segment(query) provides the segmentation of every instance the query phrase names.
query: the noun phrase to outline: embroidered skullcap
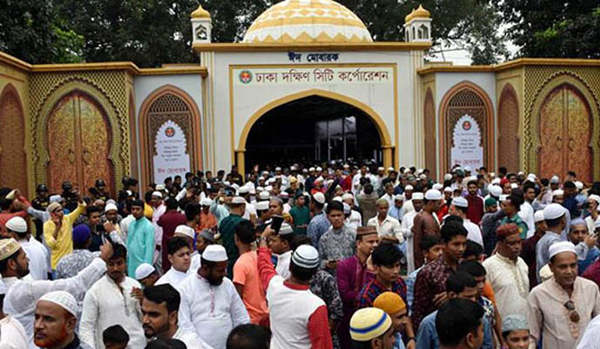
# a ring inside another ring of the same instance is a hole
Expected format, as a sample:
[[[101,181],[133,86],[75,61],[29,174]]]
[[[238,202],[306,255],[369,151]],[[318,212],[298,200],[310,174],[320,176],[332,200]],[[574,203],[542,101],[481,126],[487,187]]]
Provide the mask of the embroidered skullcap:
[[[241,204],[247,204],[246,200],[242,197],[238,196],[232,198],[231,203],[234,204],[238,205]]]
[[[5,225],[6,228],[14,232],[19,233],[26,233],[27,231],[27,223],[22,217],[16,216],[7,221]]]
[[[186,225],[180,225],[178,226],[177,226],[174,232],[174,234],[179,234],[190,238],[193,239],[195,238],[195,231],[193,228]]]
[[[492,197],[488,197],[485,201],[485,206],[496,206],[497,204],[497,200]]]
[[[203,206],[211,206],[213,202],[213,200],[207,197],[205,198],[203,198],[200,203],[202,207]]]
[[[545,220],[544,216],[544,212],[543,210],[539,210],[534,213],[534,223],[536,223],[541,222]]]
[[[296,249],[292,255],[292,261],[296,266],[301,267],[307,269],[312,269],[317,268],[320,264],[320,260],[318,251],[312,246],[308,245],[301,245]]]
[[[537,178],[535,174],[531,173],[527,176],[526,181],[528,181],[534,183],[535,183],[535,182]]]
[[[105,209],[105,213],[109,212],[110,211],[118,211],[118,209],[116,205],[112,203],[108,203],[107,205],[106,203]]]
[[[420,192],[417,192],[412,194],[412,200],[423,200],[424,198],[424,194]]]
[[[279,231],[279,235],[284,235],[293,234],[293,228],[287,223],[282,223],[282,224]]]
[[[528,330],[529,326],[527,320],[523,315],[513,314],[514,315],[509,315],[504,318],[502,322],[502,332],[508,332],[516,330]]]
[[[590,199],[596,201],[597,205],[599,205],[600,208],[600,196],[596,194],[592,194],[590,195],[589,195],[588,199]]]
[[[53,303],[59,306],[71,314],[76,317],[77,316],[78,306],[77,302],[73,295],[65,291],[53,291],[46,294],[39,299],[37,303],[44,301]]]
[[[387,171],[390,172],[391,172],[395,171],[394,167],[388,167]]]
[[[447,173],[447,174],[444,175],[444,179],[445,181],[449,181],[452,180],[452,174]]]
[[[225,249],[223,246],[214,244],[216,245],[208,245],[202,254],[202,258],[208,261],[215,262],[223,262],[228,260],[228,257]]]
[[[404,189],[405,191],[414,190],[413,186],[409,184],[410,185],[407,185]]]
[[[581,218],[576,218],[572,220],[571,220],[569,229],[579,225],[583,225],[587,227],[587,225],[585,221]]]
[[[397,201],[404,201],[405,198],[404,195],[400,194],[398,194],[394,196],[394,200]],[[414,198],[414,195],[413,196]]]
[[[442,199],[442,195],[439,191],[434,189],[429,189],[425,194],[425,199],[432,201],[440,200]]]
[[[521,233],[520,232],[518,226],[515,224],[510,223],[508,224],[504,224],[498,227],[496,231],[496,236],[499,240],[503,240],[509,236],[517,234]]]
[[[62,207],[63,206],[59,203],[57,202],[53,202],[48,205],[47,210],[48,213],[52,213],[58,209]]]
[[[289,193],[285,191],[282,191],[279,195],[280,198],[284,199],[288,199],[289,197]]]
[[[452,193],[453,191],[454,190],[450,187],[445,187],[443,191],[444,191],[445,194],[447,192]]]
[[[21,246],[20,245],[16,240],[12,238],[7,238],[9,239],[0,239],[0,261],[1,261],[10,257],[15,253],[20,250]]]
[[[468,208],[468,201],[463,197],[454,197],[452,200],[452,204],[457,207],[466,208]]]
[[[325,202],[325,197],[323,193],[318,192],[314,194],[313,195],[313,199],[320,204],[324,204]]]
[[[72,236],[73,242],[79,245],[83,244],[89,239],[91,235],[91,231],[87,224],[81,224],[73,228],[72,232]]]
[[[432,188],[433,189],[440,191],[444,190],[443,189],[443,184],[437,183],[433,185]]]
[[[578,190],[582,190],[584,186],[582,182],[580,181],[575,181],[575,185]]]
[[[52,195],[51,197],[50,195],[49,202],[52,203],[59,203],[63,201],[63,200],[62,196],[58,195]]]
[[[155,272],[155,268],[151,265],[148,263],[142,263],[136,268],[135,275],[136,280],[142,280],[146,278]]]
[[[342,195],[342,200],[346,200],[353,199],[353,195],[350,193],[346,193]]]
[[[268,210],[269,208],[269,202],[267,201],[260,201],[256,203],[255,207],[257,211],[261,211]]]
[[[369,226],[363,227],[362,226],[357,228],[357,234],[356,232],[357,237],[361,237],[369,235],[378,234],[377,231],[376,227],[372,226]]]
[[[553,244],[549,247],[549,257],[550,259],[560,253],[567,252],[572,252],[573,254],[577,254],[574,244],[568,241],[561,241]]]
[[[379,337],[386,333],[392,325],[392,321],[389,315],[381,309],[368,307],[370,308],[363,308],[356,311],[351,318],[350,323],[350,335],[353,340],[361,342],[366,342]]]
[[[555,175],[551,177],[550,182],[552,184],[559,184],[560,182],[560,180],[558,176]]]
[[[499,198],[502,193],[503,192],[501,187],[497,185],[491,185],[488,190],[490,195],[496,198]]]
[[[565,209],[561,205],[556,203],[552,203],[545,207],[543,211],[544,215],[544,220],[550,220],[557,219],[565,215]]]
[[[199,233],[199,236],[204,238],[212,243],[215,243],[215,237],[213,233],[209,230],[205,229]]]
[[[386,312],[387,314],[392,315],[397,313],[406,309],[406,304],[398,294],[390,291],[379,294],[373,303],[373,307],[378,308]]]
[[[154,196],[160,198],[164,197],[161,195],[163,194],[158,191],[154,191],[151,196]]]
[[[270,196],[270,193],[267,191],[261,191],[259,194],[259,200],[269,200]]]

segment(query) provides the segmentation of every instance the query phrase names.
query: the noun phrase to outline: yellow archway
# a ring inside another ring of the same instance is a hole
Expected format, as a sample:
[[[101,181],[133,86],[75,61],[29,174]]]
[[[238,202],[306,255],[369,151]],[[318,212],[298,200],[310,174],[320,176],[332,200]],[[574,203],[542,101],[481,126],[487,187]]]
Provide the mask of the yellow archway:
[[[238,147],[235,151],[238,169],[239,173],[245,173],[245,159],[246,145],[249,134],[254,124],[264,115],[271,110],[277,107],[293,101],[312,96],[320,96],[348,104],[353,106],[361,110],[368,115],[375,124],[381,140],[381,147],[383,151],[383,163],[384,167],[395,166],[393,159],[393,152],[394,146],[392,143],[390,134],[384,121],[374,109],[367,105],[357,100],[341,94],[329,91],[318,89],[312,89],[295,93],[273,101],[265,105],[256,111],[249,119],[242,130],[239,141]]]

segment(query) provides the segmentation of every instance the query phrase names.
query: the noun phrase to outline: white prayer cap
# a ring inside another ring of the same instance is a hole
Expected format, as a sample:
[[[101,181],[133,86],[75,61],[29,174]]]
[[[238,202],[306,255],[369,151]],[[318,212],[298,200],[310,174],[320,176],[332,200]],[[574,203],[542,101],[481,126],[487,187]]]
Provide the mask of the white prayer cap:
[[[206,197],[202,199],[200,203],[202,207],[203,206],[211,206],[213,202],[213,200],[207,197]]]
[[[577,253],[575,249],[575,245],[572,243],[568,241],[561,241],[553,244],[549,247],[549,257],[550,259],[556,255],[563,252],[571,252],[576,255]]]
[[[259,193],[263,191],[265,189],[261,186],[257,186],[256,189],[256,191],[260,192]]]
[[[275,171],[280,171],[283,169],[281,167],[277,167],[276,166]]]
[[[517,174],[517,176],[524,176],[524,172],[523,171],[519,171]]]
[[[497,185],[491,185],[488,189],[489,192],[491,196],[498,198],[502,195],[502,191],[503,192],[501,187]]]
[[[464,169],[464,171],[471,172],[471,167],[469,166],[465,166]]]
[[[444,190],[443,189],[443,185],[439,183],[437,183],[433,185],[432,188],[433,189],[440,191]]]
[[[527,176],[526,181],[529,181],[533,183],[535,182],[537,178],[535,174],[531,173]]]
[[[296,266],[308,269],[313,269],[318,267],[320,263],[319,253],[313,246],[307,245],[300,245],[294,252],[292,256],[292,261]]]
[[[258,196],[259,196],[259,200],[268,200],[270,197],[270,193],[267,191],[261,191]]]
[[[287,235],[292,234],[294,233],[293,229],[289,224],[284,222],[281,226],[279,231],[279,235]]]
[[[449,193],[453,193],[453,189],[450,187],[445,187],[444,189],[444,193],[449,192]]]
[[[17,233],[26,233],[27,231],[27,224],[25,220],[21,217],[16,216],[10,219],[6,222],[5,227],[10,230]]]
[[[160,191],[165,190],[165,186],[162,184],[157,184],[159,185],[155,185],[157,186],[155,187],[157,191]]]
[[[551,177],[550,182],[552,184],[559,184],[560,182],[560,180],[558,176],[555,175]]]
[[[544,220],[550,220],[557,219],[565,215],[565,210],[562,205],[555,203],[553,203],[546,206],[543,211],[544,216]]]
[[[349,204],[348,206],[348,204],[344,202],[343,204],[344,214],[350,214],[351,212],[351,208]]]
[[[76,300],[73,295],[65,291],[53,291],[46,294],[39,299],[37,303],[44,301],[53,303],[59,306],[77,318],[78,305]]]
[[[110,204],[106,204],[105,208],[105,212],[108,212],[114,210],[114,211],[118,211],[118,209],[116,205],[112,203],[108,203]]]
[[[516,183],[511,183],[511,187],[512,189],[516,189],[520,186]]]
[[[131,190],[127,190],[126,192],[128,196],[133,196],[133,192]]]
[[[206,185],[206,189],[209,189],[210,190],[212,186],[211,185],[211,184],[207,182]]]
[[[561,189],[557,189],[552,192],[552,196],[554,197],[558,196],[562,196],[564,195],[564,191]]]
[[[388,167],[387,171],[390,172],[395,171],[394,167]]]
[[[403,173],[406,174],[410,173],[412,171],[408,168],[406,168]]]
[[[283,191],[279,194],[279,198],[280,197],[284,199],[290,198],[289,197],[289,193],[285,191]]]
[[[574,183],[576,187],[578,190],[582,190],[583,188],[584,187],[582,182],[580,181],[575,181],[575,183]]]
[[[346,200],[353,199],[353,195],[350,193],[346,193],[342,195],[342,200]]]
[[[343,198],[339,196],[337,196],[332,199],[333,201],[342,202],[343,200]]]
[[[206,248],[202,254],[202,258],[208,261],[215,262],[223,262],[228,260],[228,257],[225,248],[222,246],[217,244],[213,244],[206,247]]]
[[[290,170],[292,171],[296,171],[297,169],[297,167],[295,166],[291,166]]]
[[[596,194],[591,194],[590,196],[589,194],[588,200],[590,199],[596,201],[597,204],[600,205],[600,196]]]
[[[424,172],[424,169],[420,168],[418,169],[417,170],[417,174],[420,174]]]
[[[7,288],[5,284],[1,279],[0,281],[0,296],[2,295],[6,295],[7,291]]]
[[[444,175],[444,180],[447,181],[452,180],[452,174],[451,174],[448,173]]]
[[[534,217],[534,222],[536,223],[541,222],[545,220],[544,216],[544,212],[543,210],[539,210],[535,212]]]
[[[315,170],[315,168],[314,167],[310,167],[309,170],[309,172],[314,172]]]
[[[404,201],[405,198],[404,195],[400,194],[398,194],[394,196],[394,200],[397,201]],[[414,195],[413,193],[413,197],[414,199]]]
[[[505,194],[503,194],[499,196],[499,201],[502,202],[506,200],[507,200],[509,195]]]
[[[136,280],[142,280],[146,278],[155,272],[155,268],[151,265],[148,263],[142,263],[136,268],[135,275]]]
[[[224,181],[223,184],[227,186],[230,186],[232,184],[228,181]]]
[[[263,177],[265,175],[269,175],[269,172],[267,171],[263,171],[262,173]]]
[[[63,198],[59,195],[51,195],[49,199],[49,203],[53,203],[55,202],[59,203],[63,201]],[[129,196],[133,195],[128,191],[129,192]]]
[[[464,208],[468,208],[468,201],[463,197],[455,197],[454,199],[453,197],[452,203],[454,206]]]
[[[269,202],[267,201],[258,201],[255,206],[256,210],[260,210],[261,211],[270,209],[269,208]]]
[[[246,186],[241,186],[238,191],[238,194],[245,194],[249,193],[249,188]]]
[[[267,180],[267,184],[271,184],[276,182],[276,179],[275,178],[271,178]]]
[[[417,192],[412,194],[412,200],[423,200],[424,198],[424,194],[420,192]]]
[[[154,191],[151,196],[161,198],[162,200],[162,193],[161,193],[158,191]]]
[[[231,201],[232,204],[247,204],[246,200],[242,197],[238,196],[234,197],[233,197]]]
[[[313,199],[320,204],[324,204],[326,199],[323,193],[318,192],[312,195]]]
[[[382,172],[385,171],[384,167],[378,167],[378,171]]]
[[[321,167],[317,167],[316,170],[316,171],[321,172],[323,171]]]
[[[425,199],[432,201],[440,200],[443,198],[441,193],[437,190],[433,189],[429,189],[425,194]]]
[[[420,180],[427,179],[427,176],[425,174],[421,174],[420,176],[419,174],[419,178],[422,179]]]
[[[494,178],[491,183],[492,185],[496,185],[500,183],[501,181],[501,179],[499,178]]]
[[[174,232],[174,234],[180,234],[190,238],[193,239],[195,238],[195,230],[192,228],[186,225],[180,225],[178,226],[177,226]]]
[[[404,189],[405,191],[414,190],[414,187],[411,185],[407,185]]]
[[[318,177],[314,180],[315,185],[317,183],[322,183],[324,181],[323,177],[320,176]]]

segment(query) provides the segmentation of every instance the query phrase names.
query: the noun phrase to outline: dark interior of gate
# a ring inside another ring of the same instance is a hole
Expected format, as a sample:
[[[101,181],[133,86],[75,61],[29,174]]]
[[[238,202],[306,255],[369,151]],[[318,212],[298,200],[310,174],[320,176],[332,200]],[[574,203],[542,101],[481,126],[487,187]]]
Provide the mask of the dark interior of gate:
[[[382,163],[382,158],[380,137],[375,125],[368,115],[361,110],[351,105],[335,100],[318,96],[312,96],[290,102],[275,108],[264,114],[253,126],[249,134],[246,146],[246,165],[251,168],[258,164],[262,168],[268,164],[276,164],[286,166],[296,163],[311,164],[334,161],[365,162]]]

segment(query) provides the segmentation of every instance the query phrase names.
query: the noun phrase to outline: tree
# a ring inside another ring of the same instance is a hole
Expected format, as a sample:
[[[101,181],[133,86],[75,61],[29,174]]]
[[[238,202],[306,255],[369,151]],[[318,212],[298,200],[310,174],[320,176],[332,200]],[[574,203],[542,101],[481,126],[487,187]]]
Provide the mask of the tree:
[[[521,47],[517,55],[531,57],[595,58],[600,58],[600,48],[598,44],[600,40],[600,5],[598,1],[572,0],[548,0],[544,1],[536,0],[505,0],[497,7],[504,14],[504,19],[509,25],[508,37],[517,45]]]

